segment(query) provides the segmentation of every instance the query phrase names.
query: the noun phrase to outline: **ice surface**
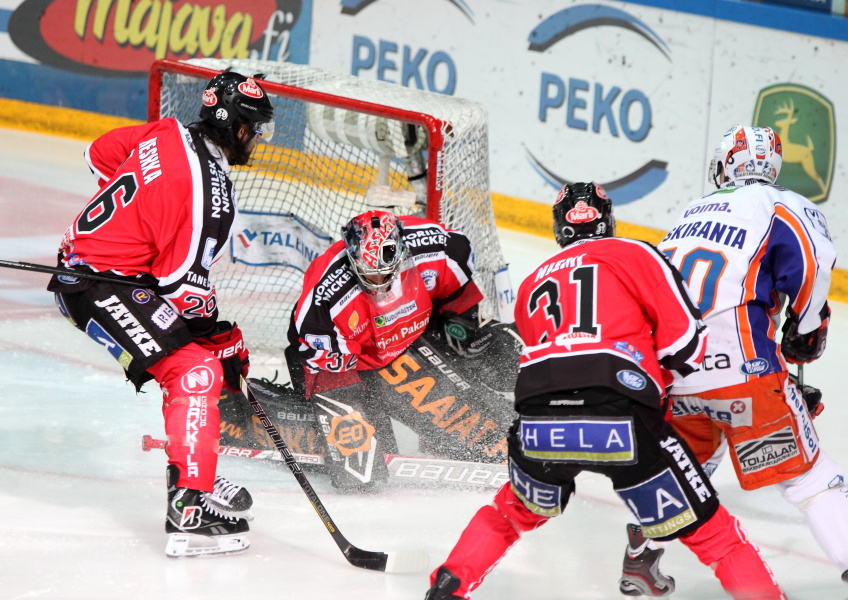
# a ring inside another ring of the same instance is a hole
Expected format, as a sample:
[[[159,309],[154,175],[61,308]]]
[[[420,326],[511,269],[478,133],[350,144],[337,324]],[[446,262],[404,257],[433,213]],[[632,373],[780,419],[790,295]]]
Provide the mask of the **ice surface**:
[[[148,599],[304,598],[358,600],[421,600],[428,586],[428,573],[393,575],[356,569],[347,563],[288,470],[281,465],[222,456],[220,469],[228,478],[248,486],[255,499],[250,550],[239,556],[175,560],[164,557],[165,455],[161,451],[141,452],[141,435],[162,436],[161,400],[154,385],[137,396],[109,355],[62,319],[44,289],[48,276],[0,268],[0,427],[0,505],[3,529],[0,539],[0,598]],[[617,586],[629,515],[604,478],[584,474],[565,515],[528,534],[495,569],[474,596],[475,600],[584,600],[621,598]],[[60,236],[96,188],[82,158],[83,142],[11,130],[0,130],[0,258],[52,264]],[[492,498],[489,492],[391,490],[378,496],[361,497],[338,494],[321,475],[311,478],[331,516],[351,543],[368,550],[425,549],[434,568],[443,559],[472,515]],[[848,588],[811,538],[799,513],[770,489],[742,493],[728,464],[723,465],[714,478],[726,506],[740,518],[793,600],[827,600],[848,598]],[[848,463],[848,440],[843,433],[848,411],[840,392],[848,339],[848,306],[835,302],[827,353],[806,371],[806,381],[823,389],[826,410],[816,422],[825,450],[840,463]],[[663,569],[677,579],[677,600],[724,599],[717,579],[680,544],[673,544],[663,559]],[[516,288],[522,276],[556,248],[552,241],[502,230],[502,241]]]

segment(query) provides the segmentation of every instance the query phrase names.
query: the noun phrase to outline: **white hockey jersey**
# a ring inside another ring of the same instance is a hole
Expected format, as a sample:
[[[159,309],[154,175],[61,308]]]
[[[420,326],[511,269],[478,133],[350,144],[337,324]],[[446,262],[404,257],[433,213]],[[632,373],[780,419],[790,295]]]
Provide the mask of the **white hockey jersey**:
[[[747,186],[724,188],[690,203],[658,247],[680,271],[698,304],[709,330],[705,360],[699,370],[685,377],[675,376],[672,393],[678,395],[694,393],[735,385],[786,368],[779,350],[781,311],[786,302],[800,318],[799,333],[816,330],[822,322],[820,312],[826,301],[836,254],[824,216],[813,204],[798,194],[775,185],[755,183]]]

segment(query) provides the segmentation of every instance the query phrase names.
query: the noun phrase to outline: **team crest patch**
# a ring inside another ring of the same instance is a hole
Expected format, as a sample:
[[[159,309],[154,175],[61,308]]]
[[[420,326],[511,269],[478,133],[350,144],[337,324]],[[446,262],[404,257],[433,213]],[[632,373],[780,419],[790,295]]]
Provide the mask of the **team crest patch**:
[[[431,269],[427,269],[420,273],[426,287],[425,288],[429,291],[431,291],[435,288],[438,274],[437,271]]]

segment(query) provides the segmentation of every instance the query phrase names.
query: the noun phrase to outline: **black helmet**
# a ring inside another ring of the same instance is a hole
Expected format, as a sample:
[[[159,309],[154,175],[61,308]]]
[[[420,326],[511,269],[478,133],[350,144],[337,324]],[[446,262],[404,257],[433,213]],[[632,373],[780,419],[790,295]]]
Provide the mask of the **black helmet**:
[[[273,107],[267,95],[254,78],[250,78],[233,71],[225,71],[213,77],[204,88],[199,118],[219,128],[225,129],[231,128],[236,117],[240,116],[246,121],[267,140],[273,132]]]
[[[601,185],[594,183],[581,183],[566,184],[560,191],[553,208],[554,232],[557,243],[562,247],[584,238],[614,237],[615,233],[615,220],[612,213],[612,204]]]

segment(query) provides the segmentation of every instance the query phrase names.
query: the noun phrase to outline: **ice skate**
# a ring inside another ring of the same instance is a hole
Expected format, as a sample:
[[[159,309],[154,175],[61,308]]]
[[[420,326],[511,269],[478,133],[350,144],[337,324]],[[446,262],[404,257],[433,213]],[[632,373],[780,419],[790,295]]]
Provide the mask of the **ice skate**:
[[[246,535],[250,527],[245,519],[226,516],[208,501],[212,494],[190,489],[175,487],[180,471],[175,465],[169,465],[167,470],[168,488],[168,506],[165,527],[168,538],[165,552],[167,556],[175,558],[241,552],[250,545]]]
[[[452,593],[458,590],[460,586],[460,578],[443,566],[438,569],[436,579],[433,585],[427,593],[424,600],[462,600],[462,596],[456,595]]]
[[[628,542],[623,563],[623,571],[619,583],[621,593],[628,596],[639,596],[644,595],[656,597],[664,597],[670,595],[675,590],[675,582],[673,578],[663,575],[659,569],[659,561],[664,551],[663,549],[652,550],[647,547],[649,539],[644,536],[640,526],[629,523],[627,527],[628,537]]]
[[[224,516],[230,518],[242,518],[249,521],[253,519],[253,516],[249,509],[252,507],[253,501],[251,496],[247,489],[242,486],[232,483],[223,476],[217,475],[214,484],[214,490],[210,493],[204,493],[206,500],[212,508],[216,510]]]

